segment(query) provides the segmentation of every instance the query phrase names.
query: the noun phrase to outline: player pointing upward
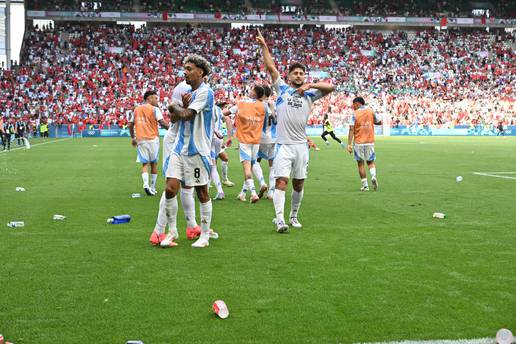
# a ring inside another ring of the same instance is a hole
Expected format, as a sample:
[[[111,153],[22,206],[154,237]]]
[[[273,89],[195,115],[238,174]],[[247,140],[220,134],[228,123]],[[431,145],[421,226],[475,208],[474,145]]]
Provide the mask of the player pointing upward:
[[[335,88],[332,84],[321,82],[312,84],[305,83],[306,75],[306,67],[300,63],[293,63],[289,66],[288,73],[289,85],[282,80],[276,68],[264,38],[259,30],[256,39],[262,50],[265,67],[270,75],[277,94],[276,109],[277,118],[276,137],[277,147],[273,167],[276,184],[273,199],[276,215],[277,232],[282,233],[288,230],[284,217],[285,194],[288,184],[289,178],[293,178],[293,188],[289,223],[295,227],[302,227],[297,218],[299,209],[303,196],[304,179],[306,179],[309,156],[305,127],[310,113],[313,102],[331,93]]]

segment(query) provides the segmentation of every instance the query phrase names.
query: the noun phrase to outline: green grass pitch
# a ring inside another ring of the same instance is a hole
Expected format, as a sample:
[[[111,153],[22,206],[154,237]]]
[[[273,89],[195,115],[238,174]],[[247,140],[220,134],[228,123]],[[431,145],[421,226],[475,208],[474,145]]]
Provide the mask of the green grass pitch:
[[[227,200],[215,202],[212,226],[221,236],[206,249],[192,249],[184,234],[185,221],[179,210],[180,247],[170,249],[154,248],[147,242],[156,219],[159,197],[130,198],[133,192],[143,193],[135,152],[127,139],[77,139],[36,146],[43,141],[33,140],[33,149],[0,153],[0,333],[16,344],[124,343],[130,339],[141,339],[147,344],[198,343],[347,343],[412,339],[469,338],[492,337],[500,327],[516,330],[516,180],[476,175],[472,172],[516,172],[516,138],[459,138],[418,137],[412,138],[379,138],[376,147],[380,192],[361,193],[355,162],[336,142],[327,147],[316,140],[322,151],[311,151],[309,174],[299,218],[305,227],[283,236],[276,233],[272,222],[273,203],[263,200],[254,206],[234,200],[243,180],[236,150],[230,149],[230,177],[238,186],[225,189]],[[210,309],[213,300],[224,299],[231,311],[228,320],[217,319]],[[107,217],[126,213],[134,217],[130,224],[106,225]],[[7,228],[7,221],[25,220],[25,228]],[[447,213],[445,220],[431,218],[433,211]],[[52,221],[52,214],[67,215],[66,221]],[[15,192],[16,185],[25,187],[27,192]],[[454,180],[459,174],[465,178],[460,184]],[[163,190],[163,179],[158,179],[159,191]],[[290,209],[290,191],[285,205]]]

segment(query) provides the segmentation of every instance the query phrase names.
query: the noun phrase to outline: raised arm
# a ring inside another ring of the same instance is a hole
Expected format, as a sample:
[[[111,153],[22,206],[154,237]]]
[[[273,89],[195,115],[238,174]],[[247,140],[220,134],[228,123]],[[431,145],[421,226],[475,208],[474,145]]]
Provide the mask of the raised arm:
[[[273,60],[266,42],[259,29],[258,30],[256,38],[257,42],[261,47],[265,67],[267,71],[271,76],[272,80],[274,84],[279,77],[279,73],[275,65]]]

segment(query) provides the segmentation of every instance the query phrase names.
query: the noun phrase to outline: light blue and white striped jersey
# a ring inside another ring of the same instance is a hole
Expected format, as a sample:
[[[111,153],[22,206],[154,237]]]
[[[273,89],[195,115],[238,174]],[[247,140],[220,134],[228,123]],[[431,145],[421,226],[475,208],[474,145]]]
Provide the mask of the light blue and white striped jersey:
[[[266,106],[266,110],[260,144],[271,144],[276,142],[276,126],[277,122],[275,114],[268,102],[263,102]]]
[[[183,120],[179,121],[179,127],[178,134],[176,138],[174,152],[180,155],[193,155],[200,154],[201,156],[209,158],[211,149],[211,142],[213,134],[213,127],[212,123],[213,119],[214,103],[214,92],[208,85],[203,82],[196,90],[192,91],[192,99],[188,109],[193,109],[196,113],[194,118],[190,120]]]
[[[224,117],[222,110],[219,106],[215,105],[214,107],[213,116],[213,132],[217,133],[222,134],[223,130],[223,124],[222,126],[223,120],[223,115]],[[215,137],[217,136],[213,135],[213,139],[217,138]]]
[[[182,94],[189,93],[191,92],[191,86],[186,83],[186,81],[183,81],[176,85],[173,91],[172,97],[172,101],[178,104],[182,104]],[[173,145],[177,135],[179,129],[179,125],[180,121],[175,123],[171,123],[169,128],[164,136],[163,145]]]
[[[315,89],[306,90],[303,95],[299,94],[295,88],[289,86],[279,77],[273,85],[278,95],[276,103],[277,127],[276,133],[277,135],[276,143],[281,144],[293,144],[306,143],[307,139],[305,127],[310,114],[313,102],[323,97],[323,93],[319,90]]]

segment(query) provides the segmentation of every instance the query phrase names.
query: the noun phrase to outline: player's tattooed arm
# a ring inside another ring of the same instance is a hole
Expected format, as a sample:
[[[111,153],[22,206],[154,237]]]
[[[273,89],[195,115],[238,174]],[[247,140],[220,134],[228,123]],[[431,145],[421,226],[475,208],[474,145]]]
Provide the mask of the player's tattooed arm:
[[[186,108],[186,109],[179,105],[175,103],[169,105],[168,109],[171,114],[171,123],[175,123],[181,120],[189,120],[195,117],[196,113],[196,111],[192,109]]]
[[[181,95],[182,99],[182,106],[175,103],[172,103],[169,107],[169,111],[171,114],[171,123],[175,123],[181,120],[189,120],[196,116],[196,111],[188,108],[189,104],[191,103],[192,97],[191,93],[186,93]]]

